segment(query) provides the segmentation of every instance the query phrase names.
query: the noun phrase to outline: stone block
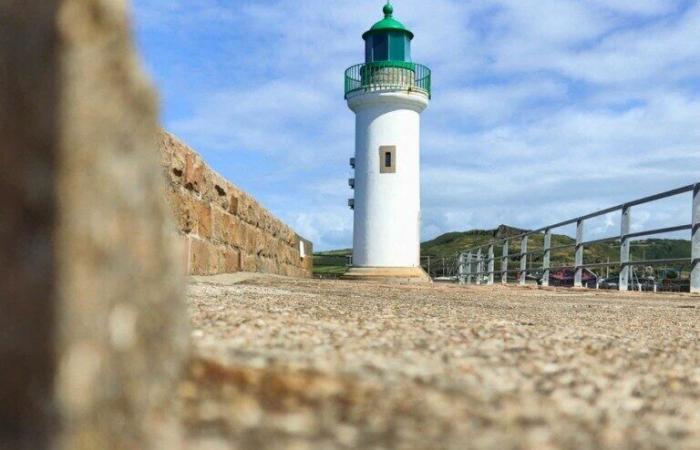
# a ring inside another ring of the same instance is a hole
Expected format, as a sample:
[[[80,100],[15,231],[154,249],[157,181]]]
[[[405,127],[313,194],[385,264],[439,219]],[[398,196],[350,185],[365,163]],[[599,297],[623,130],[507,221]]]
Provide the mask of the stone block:
[[[232,222],[233,220],[230,214],[229,214],[218,206],[214,206],[212,209],[212,240],[217,243],[221,243],[230,245],[232,240]]]
[[[230,244],[240,249],[244,248],[244,244],[246,239],[246,224],[242,222],[239,218],[235,217],[231,217],[230,224]]]
[[[186,189],[195,192],[200,192],[205,183],[205,166],[200,157],[192,152],[188,152],[185,156],[185,163],[184,184]]]
[[[194,202],[194,211],[196,223],[196,234],[201,238],[207,240],[211,239],[212,235],[212,209],[210,204],[195,198]]]
[[[258,229],[253,226],[246,223],[244,226],[245,232],[245,250],[253,254],[257,254],[259,250],[263,246],[261,233]]]
[[[185,177],[186,165],[186,157],[187,151],[184,145],[172,135],[162,130],[161,129],[160,137],[161,141],[160,146],[162,152],[169,154],[169,166],[165,167],[166,173],[171,183],[178,186],[183,186]]]
[[[226,248],[224,252],[223,259],[224,257],[223,266],[223,273],[233,273],[237,272],[241,270],[240,251],[230,248]]]
[[[241,258],[241,270],[245,272],[258,272],[258,267],[256,259],[257,259],[255,255],[248,253],[242,253]]]
[[[227,181],[217,173],[210,171],[210,174],[207,178],[206,186],[203,193],[206,199],[210,201],[212,204],[216,204],[224,209],[228,209],[228,193],[229,187]]]
[[[189,261],[190,273],[193,275],[209,275],[209,266],[211,258],[210,253],[210,244],[201,239],[191,237],[190,244],[190,263]]]
[[[209,261],[207,271],[207,275],[213,275],[223,273],[224,259],[224,255],[225,247],[218,245],[209,244]]]
[[[188,234],[196,231],[197,219],[197,213],[195,207],[195,199],[190,196],[183,195],[181,188],[174,187],[174,190],[170,190],[167,196],[169,205],[176,222],[178,229],[182,232]]]
[[[191,237],[187,235],[178,234],[177,241],[178,239],[181,249],[181,261],[182,275],[186,275],[190,273],[190,263],[191,241]]]
[[[229,213],[233,215],[237,215],[238,213],[239,202],[239,198],[237,195],[231,194],[229,200],[229,205],[228,209]]]

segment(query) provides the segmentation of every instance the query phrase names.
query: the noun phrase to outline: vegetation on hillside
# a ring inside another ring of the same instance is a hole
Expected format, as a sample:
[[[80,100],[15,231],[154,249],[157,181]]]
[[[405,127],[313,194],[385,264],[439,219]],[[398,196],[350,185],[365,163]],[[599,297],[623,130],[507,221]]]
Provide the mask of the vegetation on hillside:
[[[449,232],[421,244],[421,255],[425,257],[454,259],[459,252],[489,244],[496,237],[515,237],[527,231],[503,225],[494,230],[475,230],[460,232]],[[642,239],[631,242],[631,260],[636,261],[657,259],[690,258],[690,241],[681,239]],[[336,273],[341,274],[345,271],[346,256],[352,254],[351,248],[314,254],[315,273]],[[553,267],[574,265],[575,239],[567,235],[552,234],[552,244],[553,248],[551,262]],[[619,261],[619,242],[588,245],[584,251],[584,262],[588,264]],[[544,246],[544,234],[529,236],[527,249],[531,252],[543,251]],[[515,259],[520,255],[520,239],[512,239],[509,243],[509,255]],[[542,261],[542,255],[536,253],[530,256],[530,267],[539,265]],[[495,249],[496,258],[502,256],[502,247],[500,243]]]
[[[422,256],[453,257],[459,252],[483,245],[488,245],[495,236],[499,237],[518,236],[526,231],[505,226],[501,226],[496,230],[478,230],[447,233],[421,245],[421,252]],[[677,258],[690,258],[690,241],[681,239],[642,239],[631,242],[631,260],[643,260]],[[558,265],[574,264],[575,239],[566,235],[552,234],[552,265]],[[619,242],[592,244],[585,247],[584,260],[588,263],[610,262],[619,261]],[[528,251],[533,252],[542,251],[544,247],[544,234],[539,234],[528,237]],[[520,239],[512,239],[509,243],[509,255],[516,256],[520,254]],[[495,248],[495,254],[499,256],[503,253],[500,245]],[[542,255],[533,255],[533,262],[541,261]],[[565,246],[567,248],[556,248]]]

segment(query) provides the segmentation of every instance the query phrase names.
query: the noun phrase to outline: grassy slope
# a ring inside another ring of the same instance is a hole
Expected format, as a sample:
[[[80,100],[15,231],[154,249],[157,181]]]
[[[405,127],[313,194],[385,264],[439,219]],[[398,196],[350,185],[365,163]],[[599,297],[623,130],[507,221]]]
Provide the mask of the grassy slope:
[[[453,257],[459,252],[476,246],[488,244],[492,239],[494,232],[498,231],[498,236],[515,236],[525,231],[501,225],[498,230],[474,230],[462,232],[452,232],[441,235],[434,239],[421,244],[421,256]],[[690,244],[688,240],[676,239],[650,239],[635,241],[632,246],[631,255],[632,260],[651,259],[678,258],[690,257]],[[586,248],[584,257],[585,263],[593,263],[619,260],[619,245],[612,243],[592,245]],[[352,254],[350,249],[345,249],[315,254],[315,260],[317,273],[328,270],[328,265],[333,265],[336,271],[343,270],[342,260],[336,259],[320,258],[320,256],[340,256]],[[557,266],[574,264],[574,250],[573,246],[568,248],[552,251],[552,265]],[[552,246],[571,245],[575,243],[574,239],[569,236],[554,234],[552,238]],[[544,239],[542,235],[529,237],[528,246],[529,251],[542,250]],[[517,255],[520,251],[520,245],[519,240],[510,241],[509,255]],[[533,262],[541,261],[541,255],[533,255]],[[496,255],[500,257],[501,249],[496,248]]]
[[[424,256],[428,255],[440,257],[452,257],[460,251],[481,245],[485,245],[490,242],[495,230],[475,230],[473,231],[447,233],[421,245],[421,252]],[[631,255],[633,260],[649,259],[682,258],[690,257],[690,244],[688,240],[676,239],[647,239],[633,241]],[[585,260],[590,263],[607,261],[608,257],[612,261],[619,260],[619,245],[615,243],[593,244],[585,248]],[[553,263],[559,262],[563,264],[569,262],[573,262],[575,240],[569,236],[554,234],[552,238],[552,246],[572,245],[571,247],[552,251]],[[528,251],[543,250],[544,239],[543,235],[529,236],[528,243]],[[501,225],[499,229],[499,236],[514,236],[519,234],[523,231]],[[517,255],[520,251],[520,245],[519,240],[514,240],[510,242],[509,251],[510,255]],[[501,251],[498,247],[495,254],[500,255]]]

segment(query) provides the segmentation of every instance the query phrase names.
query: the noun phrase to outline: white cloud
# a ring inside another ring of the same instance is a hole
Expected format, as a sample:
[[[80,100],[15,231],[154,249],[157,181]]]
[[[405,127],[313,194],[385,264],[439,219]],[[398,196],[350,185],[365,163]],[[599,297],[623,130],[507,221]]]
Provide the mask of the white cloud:
[[[665,0],[592,0],[593,4],[610,11],[618,13],[645,16],[666,14],[675,10],[679,6],[677,2]]]
[[[352,232],[352,223],[346,219],[347,215],[345,211],[336,207],[323,212],[303,213],[299,213],[292,215],[293,221],[292,223],[296,231],[306,238],[312,241],[316,249],[337,249],[351,247],[348,243],[348,237]]]

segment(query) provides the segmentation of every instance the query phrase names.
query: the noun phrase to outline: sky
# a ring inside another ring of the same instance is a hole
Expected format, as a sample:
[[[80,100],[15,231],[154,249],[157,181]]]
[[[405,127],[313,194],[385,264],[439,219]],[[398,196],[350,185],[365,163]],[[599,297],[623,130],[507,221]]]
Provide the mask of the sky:
[[[494,228],[501,224],[533,229],[647,195],[700,181],[700,1],[676,0],[394,0],[395,16],[416,34],[412,46],[413,60],[432,68],[433,99],[422,116],[421,159],[422,236],[424,241],[446,232]],[[253,196],[320,250],[352,247],[352,211],[346,206],[353,193],[346,180],[353,176],[347,160],[354,154],[354,116],[343,100],[343,76],[345,68],[364,61],[362,33],[381,17],[382,0],[325,1],[321,0],[132,0],[135,35],[146,69],[161,94],[163,126],[201,153],[213,168]],[[690,223],[690,195],[684,196],[633,209],[633,229],[638,230]],[[619,233],[619,219],[612,215],[595,220],[586,229],[586,239]]]

